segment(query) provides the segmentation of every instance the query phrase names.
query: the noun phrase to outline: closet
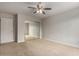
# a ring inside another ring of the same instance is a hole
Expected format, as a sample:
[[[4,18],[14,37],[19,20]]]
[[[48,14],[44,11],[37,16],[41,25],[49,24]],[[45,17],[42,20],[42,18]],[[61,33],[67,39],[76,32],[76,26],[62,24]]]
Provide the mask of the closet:
[[[40,22],[29,21],[25,23],[25,38],[40,38]]]
[[[14,38],[14,34],[13,31],[14,33],[13,28],[13,18],[11,17],[0,17],[0,45],[2,43],[6,43],[15,41]]]

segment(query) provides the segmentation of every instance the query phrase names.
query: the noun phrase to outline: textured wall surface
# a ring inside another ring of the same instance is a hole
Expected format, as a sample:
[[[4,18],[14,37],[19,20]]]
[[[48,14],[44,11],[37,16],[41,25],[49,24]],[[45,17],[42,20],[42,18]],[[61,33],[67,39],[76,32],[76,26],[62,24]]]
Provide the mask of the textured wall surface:
[[[43,37],[49,40],[58,42],[70,45],[74,46],[79,47],[79,8],[78,8],[71,10],[60,14],[58,15],[52,16],[48,18],[43,20]]]

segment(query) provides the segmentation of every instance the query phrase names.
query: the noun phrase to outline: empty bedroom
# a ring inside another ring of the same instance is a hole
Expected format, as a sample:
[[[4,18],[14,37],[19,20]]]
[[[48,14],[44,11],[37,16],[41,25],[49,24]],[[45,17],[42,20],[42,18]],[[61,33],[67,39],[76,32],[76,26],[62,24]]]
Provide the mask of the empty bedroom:
[[[0,2],[0,56],[79,56],[79,2]]]

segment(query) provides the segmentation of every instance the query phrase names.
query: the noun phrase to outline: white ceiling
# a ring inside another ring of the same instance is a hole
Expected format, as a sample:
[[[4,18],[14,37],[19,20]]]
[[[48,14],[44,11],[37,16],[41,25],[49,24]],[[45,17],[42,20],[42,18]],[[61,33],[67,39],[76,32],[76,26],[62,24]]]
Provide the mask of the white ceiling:
[[[41,14],[32,15],[33,9],[27,8],[29,6],[36,6],[37,2],[0,2],[0,12],[12,13],[13,14],[22,13],[36,17],[42,18],[50,15],[54,15],[59,13],[67,11],[71,9],[79,7],[79,3],[77,2],[45,2],[41,3],[45,6],[43,7],[48,7],[52,8],[52,10],[46,11],[45,10],[46,14],[45,16]]]

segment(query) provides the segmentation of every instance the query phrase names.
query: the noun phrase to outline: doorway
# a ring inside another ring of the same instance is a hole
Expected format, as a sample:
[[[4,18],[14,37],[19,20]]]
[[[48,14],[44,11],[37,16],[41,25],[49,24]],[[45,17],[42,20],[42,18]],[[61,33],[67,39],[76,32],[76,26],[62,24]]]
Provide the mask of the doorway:
[[[25,35],[24,33],[25,39],[39,39],[40,37],[40,22],[28,21],[26,22],[25,23]]]

